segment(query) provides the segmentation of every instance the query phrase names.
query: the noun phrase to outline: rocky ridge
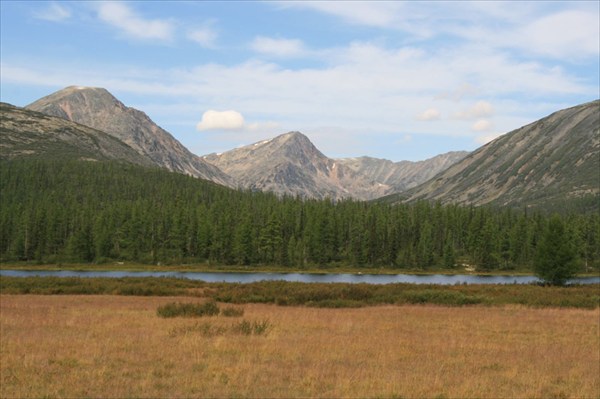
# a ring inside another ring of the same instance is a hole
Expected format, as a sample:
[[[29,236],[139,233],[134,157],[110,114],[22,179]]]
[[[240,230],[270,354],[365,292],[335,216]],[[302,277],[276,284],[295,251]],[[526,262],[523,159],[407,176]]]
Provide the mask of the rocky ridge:
[[[193,154],[168,132],[158,126],[143,112],[126,106],[105,89],[88,87],[70,86],[34,102],[25,108],[75,122],[104,132],[119,139],[131,147],[136,151],[150,159],[156,165],[174,171],[213,181],[226,186],[234,187],[235,183],[230,177],[212,165]]]
[[[231,176],[244,188],[254,190],[270,191],[281,194],[311,198],[328,198],[337,199],[346,198],[371,199],[383,195],[390,187],[371,180],[347,167],[341,163],[327,157],[318,150],[306,136],[299,132],[290,132],[279,136],[219,154],[210,154],[203,157],[206,161],[212,163]]]
[[[117,160],[145,166],[153,166],[152,161],[140,154],[118,139],[98,130],[57,117],[51,116],[11,105],[6,103],[0,103],[0,158],[5,159],[11,159],[19,157],[32,157],[58,159],[66,159],[73,158],[87,160]]]

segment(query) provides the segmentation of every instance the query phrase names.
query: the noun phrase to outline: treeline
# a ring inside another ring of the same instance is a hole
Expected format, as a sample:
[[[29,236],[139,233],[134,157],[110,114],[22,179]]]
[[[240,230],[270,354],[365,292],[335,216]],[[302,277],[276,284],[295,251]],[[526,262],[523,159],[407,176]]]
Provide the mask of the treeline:
[[[464,263],[482,270],[530,269],[533,265],[538,242],[548,223],[549,217],[541,213],[479,207],[443,206],[424,202],[412,205],[395,205],[349,201],[338,202],[281,198],[268,193],[235,191],[187,176],[115,162],[20,160],[0,162],[0,256],[2,261],[75,262],[104,262],[118,260],[154,264],[208,263],[234,265],[272,264],[297,268],[320,266],[392,267],[413,269],[452,268]],[[577,254],[582,268],[600,269],[600,221],[597,213],[562,215],[560,219]]]

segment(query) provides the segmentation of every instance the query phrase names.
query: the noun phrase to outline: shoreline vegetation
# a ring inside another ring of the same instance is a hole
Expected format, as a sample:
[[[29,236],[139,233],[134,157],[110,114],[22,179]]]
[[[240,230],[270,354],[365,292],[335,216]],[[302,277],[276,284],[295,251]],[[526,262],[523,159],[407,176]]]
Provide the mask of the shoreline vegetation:
[[[455,307],[472,305],[489,306],[519,305],[542,308],[551,307],[594,309],[600,307],[600,284],[575,285],[563,287],[531,284],[507,285],[477,284],[443,285],[402,283],[379,285],[360,283],[307,283],[276,281],[266,281],[250,283],[210,283],[194,280],[160,277],[90,278],[66,277],[13,277],[1,276],[0,281],[0,294],[71,295],[171,296],[208,299],[223,303],[240,304],[258,303],[285,306],[298,306],[332,308],[355,308],[368,306],[429,304]]]

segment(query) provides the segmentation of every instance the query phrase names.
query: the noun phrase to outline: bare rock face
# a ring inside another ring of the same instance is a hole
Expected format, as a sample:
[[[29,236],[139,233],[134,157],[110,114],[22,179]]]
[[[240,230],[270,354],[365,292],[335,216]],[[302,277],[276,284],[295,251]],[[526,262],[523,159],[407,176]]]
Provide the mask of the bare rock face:
[[[407,161],[393,162],[389,160],[369,157],[350,158],[338,159],[337,161],[358,173],[372,180],[387,186],[389,186],[388,194],[402,192],[423,183],[442,171],[459,161],[469,154],[465,151],[458,151],[445,153],[426,160],[415,162]]]
[[[71,86],[36,101],[25,108],[72,121],[104,132],[115,137],[124,142],[139,153],[147,157],[155,164],[170,170],[213,181],[220,184],[232,187],[235,185],[232,179],[217,168],[193,154],[169,133],[157,125],[144,113],[133,108],[127,107],[105,89],[75,86]]]
[[[306,136],[298,132],[290,132],[268,140],[259,142],[220,154],[212,154],[202,157],[207,161],[214,164],[238,181],[241,187],[254,190],[271,191],[276,193],[309,198],[325,198],[340,199],[344,198],[373,199],[383,195],[390,187],[370,179],[335,160],[328,158],[317,149]]]
[[[101,131],[60,118],[17,107],[4,103],[0,103],[0,110],[2,117],[0,121],[0,159],[9,159],[23,157],[30,157],[59,159],[67,159],[71,158],[87,160],[117,160],[145,166],[153,166],[151,160],[140,154],[120,140]]]
[[[600,99],[592,102],[559,111],[547,117],[506,134],[480,148],[446,170],[425,183],[397,196],[390,196],[384,200],[392,202],[421,200],[439,200],[445,203],[470,204],[478,205],[491,204],[502,206],[546,206],[551,203],[558,204],[568,200],[585,196],[598,196],[600,192]]]

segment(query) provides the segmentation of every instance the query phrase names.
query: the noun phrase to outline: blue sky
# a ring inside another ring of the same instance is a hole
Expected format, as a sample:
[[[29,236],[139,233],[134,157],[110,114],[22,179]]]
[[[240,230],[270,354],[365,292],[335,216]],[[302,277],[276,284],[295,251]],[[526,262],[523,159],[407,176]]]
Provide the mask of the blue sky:
[[[294,130],[304,132],[328,157],[370,156],[395,160],[421,160],[446,151],[475,149],[493,138],[561,109],[600,98],[600,13],[598,1],[422,2],[322,2],[217,2],[113,2],[1,1],[1,100],[21,106],[69,85],[104,87],[129,106],[141,109],[197,155],[223,151]]]

